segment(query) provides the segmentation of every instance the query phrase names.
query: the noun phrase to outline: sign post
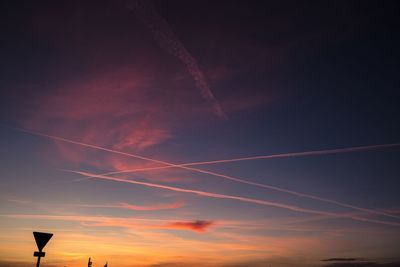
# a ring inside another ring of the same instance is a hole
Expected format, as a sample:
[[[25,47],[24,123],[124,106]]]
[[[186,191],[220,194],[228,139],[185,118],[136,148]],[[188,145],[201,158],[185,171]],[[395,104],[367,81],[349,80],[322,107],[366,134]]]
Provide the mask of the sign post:
[[[40,261],[41,257],[45,257],[45,252],[42,251],[45,246],[51,238],[54,235],[51,233],[33,232],[34,237],[39,251],[35,251],[33,255],[36,257],[38,257],[36,267],[39,267],[40,265]]]

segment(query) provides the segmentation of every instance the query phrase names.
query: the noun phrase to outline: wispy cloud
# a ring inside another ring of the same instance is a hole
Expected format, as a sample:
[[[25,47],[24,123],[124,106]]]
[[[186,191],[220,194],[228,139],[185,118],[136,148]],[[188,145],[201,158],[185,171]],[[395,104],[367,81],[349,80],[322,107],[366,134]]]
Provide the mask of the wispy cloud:
[[[97,226],[120,227],[136,229],[140,228],[143,229],[169,229],[188,230],[200,233],[204,233],[211,227],[215,225],[214,221],[201,220],[187,221],[178,221],[170,219],[155,219],[135,218],[117,217],[95,216],[69,215],[55,215],[33,214],[13,214],[9,215],[1,215],[4,217],[24,219],[50,220],[63,221],[72,221],[81,223],[87,226]]]
[[[154,80],[151,74],[151,70],[143,70],[133,66],[126,66],[111,70],[101,70],[83,75],[79,79],[62,81],[54,86],[54,93],[50,94],[38,93],[33,101],[34,109],[26,111],[26,116],[20,120],[23,126],[28,128],[48,132],[56,135],[61,134],[73,138],[78,138],[84,142],[95,143],[121,150],[126,150],[139,152],[149,149],[170,139],[174,136],[174,128],[180,119],[179,114],[189,106],[183,105],[167,109],[175,100],[175,96],[168,97],[164,95],[163,90],[154,85]],[[79,164],[83,163],[106,169],[114,169],[117,159],[111,160],[110,155],[96,153],[77,147],[72,147],[60,142],[55,142],[56,150],[48,150],[44,147],[41,152],[45,152],[52,161],[62,158],[62,164],[68,163]],[[154,97],[155,93],[160,97]],[[177,95],[181,92],[177,90]]]
[[[8,198],[7,201],[17,203],[23,205],[28,205],[32,204],[32,201],[30,200],[15,198]]]
[[[133,0],[129,6],[131,10],[133,10],[135,14],[150,30],[154,38],[162,48],[179,59],[192,77],[203,98],[211,104],[214,111],[219,117],[227,119],[227,116],[214,96],[208,83],[196,60],[192,55],[185,47],[164,19],[160,16],[152,5],[151,1],[141,0]]]
[[[126,203],[110,204],[100,205],[102,204],[78,204],[74,206],[93,208],[109,208],[122,209],[140,211],[148,211],[167,210],[176,209],[180,208],[184,206],[184,202],[173,202],[175,203],[166,204],[146,205],[134,205]]]
[[[358,258],[329,258],[327,259],[321,259],[321,261],[359,261],[364,259]]]

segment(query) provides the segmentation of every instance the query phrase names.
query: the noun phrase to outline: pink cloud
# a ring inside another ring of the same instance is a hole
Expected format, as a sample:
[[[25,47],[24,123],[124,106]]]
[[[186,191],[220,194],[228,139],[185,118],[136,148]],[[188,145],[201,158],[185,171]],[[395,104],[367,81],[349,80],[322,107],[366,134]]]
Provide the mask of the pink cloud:
[[[171,223],[164,226],[167,228],[172,229],[176,229],[189,230],[201,233],[206,232],[208,229],[209,228],[215,224],[215,222],[211,221],[197,220],[195,221],[182,221]]]
[[[74,82],[67,82],[54,89],[53,94],[38,95],[36,101],[36,108],[25,121],[24,126],[28,128],[79,140],[83,142],[102,145],[123,150],[136,151],[141,151],[161,143],[173,137],[172,127],[176,121],[167,118],[171,117],[175,111],[168,112],[166,108],[169,98],[157,94],[164,94],[152,88],[148,73],[130,68],[90,76]],[[76,163],[86,162],[97,166],[101,166],[105,169],[113,167],[106,154],[100,155],[77,146],[56,142],[58,151],[63,158]]]
[[[109,163],[111,164],[113,171],[109,173],[122,171],[132,169],[138,169],[139,176],[138,179],[143,179],[154,182],[173,183],[179,182],[182,183],[190,183],[195,180],[191,177],[182,177],[180,171],[181,170],[171,169],[167,170],[161,169],[162,170],[157,169],[159,165],[152,162],[148,162],[142,161],[138,162],[137,160],[133,161],[131,159],[124,157],[112,157],[112,155],[109,159]],[[128,178],[132,176],[130,174],[124,175],[122,172],[122,177]],[[157,168],[153,171],[148,171],[149,168]],[[139,172],[142,168],[145,172]]]
[[[151,210],[160,210],[177,209],[185,205],[181,202],[173,202],[175,203],[167,204],[161,204],[149,206],[143,206],[133,205],[126,203],[120,203],[120,205],[119,206],[125,209],[132,210],[153,211]]]
[[[80,207],[99,208],[111,208],[122,209],[140,211],[148,211],[167,210],[176,209],[180,208],[184,206],[184,202],[176,202],[172,203],[163,204],[147,205],[134,205],[127,203],[120,203],[115,205],[107,204],[103,205],[99,204],[84,204],[76,205]]]
[[[3,216],[12,218],[21,219],[51,220],[60,221],[71,221],[80,223],[85,226],[92,227],[118,227],[139,229],[137,228],[146,229],[177,229],[194,231],[200,233],[206,232],[210,227],[215,225],[214,221],[197,220],[195,221],[179,221],[164,219],[146,219],[138,218],[116,217],[94,216],[68,215],[53,215],[31,214],[14,214],[12,215],[3,215]]]

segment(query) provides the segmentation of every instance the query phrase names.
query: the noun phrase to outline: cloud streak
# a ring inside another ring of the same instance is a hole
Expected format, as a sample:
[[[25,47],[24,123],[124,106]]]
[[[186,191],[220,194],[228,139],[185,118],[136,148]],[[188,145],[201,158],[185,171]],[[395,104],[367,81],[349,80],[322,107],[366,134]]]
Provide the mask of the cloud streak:
[[[214,221],[203,220],[183,221],[179,221],[168,219],[151,219],[135,218],[115,217],[93,216],[67,215],[54,215],[32,214],[11,214],[7,215],[0,215],[4,217],[23,219],[51,220],[80,222],[87,226],[108,226],[130,228],[157,229],[187,230],[199,233],[204,233],[211,227],[215,225]]]
[[[200,173],[207,174],[241,183],[269,189],[276,191],[293,195],[300,197],[311,199],[323,202],[329,203],[348,208],[373,214],[381,215],[394,218],[400,218],[399,216],[394,215],[381,211],[364,208],[330,199],[325,198],[309,194],[299,192],[275,186],[245,180],[231,176],[218,173],[195,168],[184,166],[150,158],[130,153],[120,151],[99,146],[85,143],[68,139],[61,137],[56,136],[19,128],[11,127],[7,127],[15,130],[31,134],[48,138],[55,140],[73,144],[90,148],[112,153],[134,158],[143,160],[168,166],[175,167]],[[106,179],[112,178],[104,175],[99,175],[108,178]],[[124,179],[120,179],[118,180],[124,181]]]
[[[400,147],[400,143],[394,143],[390,144],[383,144],[342,148],[334,149],[318,150],[310,151],[296,152],[275,154],[269,155],[265,155],[246,157],[208,161],[193,162],[187,163],[179,164],[175,166],[166,166],[152,167],[137,169],[125,170],[113,172],[106,173],[105,175],[117,174],[121,173],[132,172],[146,171],[163,169],[185,167],[185,166],[208,165],[213,164],[226,163],[257,160],[266,159],[275,159],[282,158],[299,157],[312,156],[325,155],[346,153],[366,151],[375,150],[380,150],[390,148]]]
[[[121,209],[139,211],[151,211],[166,210],[177,209],[184,206],[185,205],[181,202],[174,202],[176,203],[166,204],[161,204],[148,206],[134,205],[126,203],[120,203],[115,205],[109,204],[110,205],[92,204],[85,204],[73,205],[75,206],[93,208],[110,208]]]
[[[326,261],[324,262],[329,261],[359,261],[364,259],[358,258],[329,258],[327,259],[322,259],[319,261]]]
[[[123,179],[109,176],[101,175],[94,174],[80,171],[66,170],[66,171],[88,177],[99,179],[140,185],[154,188],[167,190],[177,192],[193,194],[200,196],[221,199],[228,199],[240,201],[242,202],[255,204],[285,209],[287,210],[311,214],[323,215],[335,218],[345,218],[366,222],[388,225],[393,226],[400,226],[400,223],[365,218],[349,214],[343,214],[325,211],[316,210],[298,207],[299,206],[290,205],[277,202],[263,200],[238,196],[215,193],[197,190],[188,189],[177,187],[163,185],[145,182]]]
[[[157,12],[150,1],[142,0],[136,0],[131,2],[130,9],[134,12],[135,16],[139,19],[148,27],[159,46],[172,55],[178,58],[186,68],[189,73],[195,82],[195,84],[204,99],[211,104],[215,114],[222,118],[227,119],[227,116],[214,96],[204,74],[199,67],[197,61],[185,47],[168,24]]]

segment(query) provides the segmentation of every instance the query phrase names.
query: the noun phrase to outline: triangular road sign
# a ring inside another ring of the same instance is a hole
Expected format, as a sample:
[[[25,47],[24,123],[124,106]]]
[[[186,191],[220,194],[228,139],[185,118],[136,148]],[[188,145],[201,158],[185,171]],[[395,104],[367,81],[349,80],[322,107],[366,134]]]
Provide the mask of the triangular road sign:
[[[51,238],[54,235],[51,233],[33,232],[34,237],[39,251],[43,251],[42,250]]]

